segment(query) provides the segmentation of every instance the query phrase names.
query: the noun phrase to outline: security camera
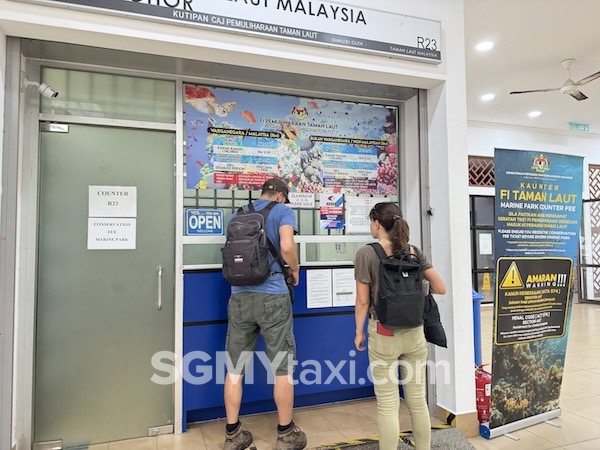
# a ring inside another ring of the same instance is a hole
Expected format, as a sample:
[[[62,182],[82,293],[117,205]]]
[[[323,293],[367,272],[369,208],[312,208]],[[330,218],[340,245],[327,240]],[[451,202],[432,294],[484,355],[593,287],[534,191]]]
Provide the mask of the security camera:
[[[24,85],[26,88],[29,87],[34,86],[38,88],[38,93],[47,98],[55,98],[60,94],[45,83],[39,83],[35,81],[29,81],[26,77],[24,80]]]
[[[54,98],[58,96],[59,94],[57,91],[53,90],[50,86],[45,83],[41,83],[39,86],[38,90],[41,95],[47,98]]]

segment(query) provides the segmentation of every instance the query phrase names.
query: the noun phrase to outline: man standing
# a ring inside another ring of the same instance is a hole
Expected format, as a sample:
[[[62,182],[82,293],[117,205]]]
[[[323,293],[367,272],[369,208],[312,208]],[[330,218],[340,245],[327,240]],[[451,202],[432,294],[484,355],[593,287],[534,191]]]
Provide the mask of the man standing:
[[[286,281],[286,275],[270,253],[271,274],[262,284],[246,286],[232,286],[228,309],[228,328],[226,342],[226,351],[231,361],[225,381],[224,396],[227,420],[224,450],[244,450],[252,443],[252,434],[244,428],[239,419],[242,395],[245,357],[255,350],[258,334],[262,333],[269,359],[275,372],[274,399],[277,408],[278,418],[276,450],[302,450],[306,445],[306,435],[292,421],[294,390],[292,374],[295,357],[295,341],[293,333],[291,297]],[[282,203],[289,203],[287,186],[281,179],[273,178],[263,184],[261,196],[252,203],[257,212],[273,201],[278,203],[269,213],[265,222],[267,237],[289,267],[289,274],[295,287],[299,282],[299,266],[296,245],[293,238],[296,227],[293,211]]]

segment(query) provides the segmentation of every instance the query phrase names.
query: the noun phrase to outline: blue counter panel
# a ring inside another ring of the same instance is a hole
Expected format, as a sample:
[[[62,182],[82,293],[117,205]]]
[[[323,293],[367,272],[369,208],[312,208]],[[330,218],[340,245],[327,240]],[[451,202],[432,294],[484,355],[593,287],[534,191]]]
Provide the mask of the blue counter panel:
[[[354,318],[353,307],[306,309],[306,285],[304,281],[296,289],[296,299],[293,308],[298,363],[294,371],[296,407],[374,396],[372,384],[367,378],[368,362],[367,352],[357,352],[354,348]],[[224,350],[227,325],[226,316],[229,287],[222,277],[220,271],[184,273],[184,333],[183,337],[184,357],[183,413],[184,429],[188,423],[224,417],[223,394],[223,383],[225,372]],[[261,360],[255,356],[252,369],[248,369],[245,377],[241,414],[274,411],[272,378]],[[260,337],[256,351],[264,351],[264,343]],[[301,274],[301,280],[307,279],[304,269]]]
[[[208,272],[193,272],[184,274],[184,315],[183,320],[184,324],[192,322],[222,320],[227,321],[227,304],[230,293],[230,285],[222,276],[220,271],[210,271]]]

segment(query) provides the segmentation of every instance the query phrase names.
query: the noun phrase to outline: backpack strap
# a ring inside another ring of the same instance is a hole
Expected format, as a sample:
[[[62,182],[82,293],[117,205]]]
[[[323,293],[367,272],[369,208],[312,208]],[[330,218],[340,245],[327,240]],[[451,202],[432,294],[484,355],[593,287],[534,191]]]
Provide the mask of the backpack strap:
[[[381,260],[384,260],[388,258],[388,256],[379,242],[375,242],[367,244],[370,245],[374,249]]]

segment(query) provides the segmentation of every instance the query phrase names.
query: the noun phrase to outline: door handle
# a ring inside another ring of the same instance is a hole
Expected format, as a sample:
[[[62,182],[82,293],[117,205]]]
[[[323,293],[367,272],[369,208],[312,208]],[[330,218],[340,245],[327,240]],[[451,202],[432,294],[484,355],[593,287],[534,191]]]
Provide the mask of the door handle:
[[[162,279],[163,269],[162,265],[158,265],[157,268],[158,287],[157,302],[157,310],[161,310],[162,308]]]

